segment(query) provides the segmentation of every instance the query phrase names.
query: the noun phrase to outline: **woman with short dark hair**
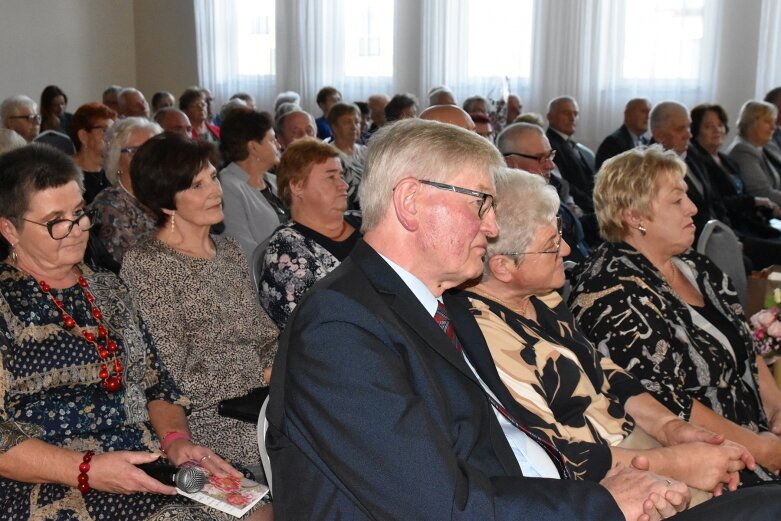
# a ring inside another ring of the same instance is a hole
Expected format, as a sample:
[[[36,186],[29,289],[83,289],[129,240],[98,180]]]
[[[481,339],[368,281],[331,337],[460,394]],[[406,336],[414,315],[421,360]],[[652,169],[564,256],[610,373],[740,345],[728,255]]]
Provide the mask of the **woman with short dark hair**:
[[[223,190],[223,202],[225,234],[237,238],[246,256],[249,260],[255,248],[269,237],[278,226],[288,220],[286,208],[277,196],[274,176],[268,172],[279,162],[279,147],[270,115],[240,107],[228,113],[221,127],[222,137],[220,148],[223,158],[230,163],[219,172]]]
[[[80,106],[72,117],[68,132],[76,150],[74,160],[83,172],[85,189],[84,197],[87,204],[91,203],[98,193],[111,185],[102,167],[103,153],[105,146],[105,134],[117,118],[117,113],[101,103],[92,102]]]
[[[67,95],[58,87],[54,85],[49,85],[42,91],[40,103],[41,119],[41,124],[40,128],[41,132],[48,130],[53,130],[58,132],[67,133],[72,115],[66,111],[68,100]]]
[[[192,137],[215,143],[219,142],[221,136],[219,127],[208,122],[208,105],[207,100],[202,89],[195,87],[190,87],[183,92],[179,99],[179,109],[183,111],[188,117],[192,125]]]
[[[0,366],[3,383],[0,404],[0,509],[5,519],[161,519],[226,519],[231,516],[192,502],[135,466],[157,460],[161,449],[175,466],[193,460],[217,475],[241,476],[212,450],[192,440],[185,411],[190,405],[161,363],[154,342],[121,281],[111,273],[93,271],[82,262],[92,217],[82,198],[81,173],[70,158],[48,146],[33,144],[0,156],[0,259]]]
[[[250,390],[269,385],[271,366],[276,349],[277,329],[260,307],[244,256],[237,241],[231,237],[218,237],[210,235],[210,227],[223,220],[222,192],[215,168],[211,164],[212,145],[173,134],[161,134],[151,139],[138,150],[131,167],[131,175],[137,198],[157,217],[155,234],[128,252],[120,272],[158,347],[161,358],[174,380],[192,402],[189,420],[193,437],[206,443],[231,461],[252,466],[260,463],[255,425],[218,415],[218,403],[222,400],[246,395]]]
[[[363,173],[366,151],[366,146],[358,143],[361,136],[361,111],[356,104],[340,102],[332,106],[327,116],[328,123],[331,128],[333,137],[332,145],[339,150],[342,163],[344,177],[349,186],[348,193],[351,207],[355,208],[359,207],[358,190]]]

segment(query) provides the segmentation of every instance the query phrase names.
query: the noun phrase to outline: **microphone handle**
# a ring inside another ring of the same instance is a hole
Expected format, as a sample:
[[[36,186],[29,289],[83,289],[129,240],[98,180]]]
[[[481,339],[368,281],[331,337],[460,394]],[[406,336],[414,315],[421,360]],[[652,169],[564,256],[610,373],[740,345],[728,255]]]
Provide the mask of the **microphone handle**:
[[[135,465],[142,470],[148,475],[168,486],[176,487],[176,475],[179,469],[175,466],[160,459],[149,463]]]

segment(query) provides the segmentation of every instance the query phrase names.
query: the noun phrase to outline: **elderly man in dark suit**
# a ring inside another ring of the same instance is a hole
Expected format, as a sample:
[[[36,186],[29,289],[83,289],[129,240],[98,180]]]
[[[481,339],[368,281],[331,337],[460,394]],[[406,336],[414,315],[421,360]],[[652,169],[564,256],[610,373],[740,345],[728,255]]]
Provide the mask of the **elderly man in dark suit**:
[[[683,507],[689,493],[684,486],[636,469],[616,469],[600,484],[570,481],[555,449],[537,444],[489,392],[471,366],[469,358],[488,351],[469,310],[444,292],[481,274],[487,241],[498,233],[493,208],[494,185],[491,173],[504,163],[494,146],[475,134],[454,126],[414,119],[383,127],[372,139],[361,189],[364,237],[347,260],[317,284],[297,307],[280,342],[271,385],[266,441],[273,470],[276,520],[339,519],[489,520],[530,519],[647,520],[670,516]],[[778,517],[780,508],[769,493],[761,492],[762,510]]]
[[[576,100],[569,96],[561,96],[550,101],[548,107],[547,118],[549,125],[546,134],[551,145],[557,152],[554,162],[557,166],[561,175],[570,184],[570,191],[576,204],[587,214],[593,213],[593,206],[592,195],[594,183],[595,163],[594,153],[586,147],[573,139],[579,117],[579,108]]]
[[[650,101],[644,98],[634,98],[629,101],[625,108],[623,125],[604,139],[597,150],[595,164],[595,169],[598,171],[604,161],[621,153],[643,144],[647,144],[645,134],[648,130],[649,116],[652,107]]]

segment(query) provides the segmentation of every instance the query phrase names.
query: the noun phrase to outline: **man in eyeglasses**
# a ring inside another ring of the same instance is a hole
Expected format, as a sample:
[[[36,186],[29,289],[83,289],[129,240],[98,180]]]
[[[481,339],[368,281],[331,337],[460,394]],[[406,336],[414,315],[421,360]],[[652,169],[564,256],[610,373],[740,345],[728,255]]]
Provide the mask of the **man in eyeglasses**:
[[[515,423],[478,376],[469,360],[488,349],[467,306],[446,291],[481,275],[488,240],[498,234],[493,203],[495,192],[493,173],[504,165],[494,146],[476,134],[457,127],[418,119],[409,119],[381,128],[372,138],[361,187],[364,236],[347,259],[310,290],[295,309],[280,340],[267,411],[268,432],[265,439],[272,466],[275,519],[313,519],[538,520],[580,519],[589,520],[660,519],[682,509],[689,495],[685,486],[635,469],[617,469],[600,484],[572,480],[555,448],[545,447]],[[780,499],[769,508],[769,516],[778,515]]]
[[[542,128],[537,125],[528,123],[516,123],[508,126],[497,137],[496,145],[504,157],[507,166],[527,171],[542,177],[557,189],[561,202],[559,212],[563,222],[562,235],[565,241],[570,245],[571,252],[565,259],[577,262],[585,260],[589,253],[589,248],[584,239],[584,233],[579,217],[583,213],[569,195],[567,182],[551,174],[555,169],[554,159],[557,153],[552,148]]]
[[[39,133],[40,129],[41,117],[38,113],[38,107],[35,101],[24,95],[17,95],[5,99],[0,106],[0,120],[4,128],[14,130],[28,142],[32,142]]]

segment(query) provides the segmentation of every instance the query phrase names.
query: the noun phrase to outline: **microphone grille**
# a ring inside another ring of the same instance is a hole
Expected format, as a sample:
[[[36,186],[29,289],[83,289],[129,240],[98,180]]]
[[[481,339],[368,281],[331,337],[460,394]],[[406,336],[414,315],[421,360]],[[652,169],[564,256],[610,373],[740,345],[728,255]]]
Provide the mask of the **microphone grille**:
[[[187,493],[196,493],[202,490],[208,479],[205,473],[196,467],[188,467],[179,470],[176,474],[175,481],[177,487],[181,490]]]

